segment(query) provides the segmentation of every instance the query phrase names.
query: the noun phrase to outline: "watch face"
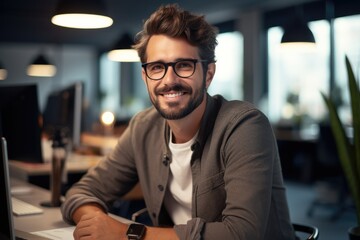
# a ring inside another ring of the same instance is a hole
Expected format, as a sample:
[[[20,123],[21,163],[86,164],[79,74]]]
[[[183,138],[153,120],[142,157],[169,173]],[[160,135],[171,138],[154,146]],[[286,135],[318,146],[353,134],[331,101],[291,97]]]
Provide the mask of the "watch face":
[[[127,235],[129,239],[141,239],[145,232],[146,228],[144,225],[140,224],[130,224],[126,234]]]

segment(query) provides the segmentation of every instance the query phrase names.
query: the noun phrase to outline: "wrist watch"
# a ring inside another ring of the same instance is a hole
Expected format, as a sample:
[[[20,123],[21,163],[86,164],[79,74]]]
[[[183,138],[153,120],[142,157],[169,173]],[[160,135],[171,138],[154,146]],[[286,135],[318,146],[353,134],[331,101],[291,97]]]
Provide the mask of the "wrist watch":
[[[146,231],[146,227],[144,225],[140,224],[130,224],[126,233],[128,240],[139,240],[143,239],[144,236]]]

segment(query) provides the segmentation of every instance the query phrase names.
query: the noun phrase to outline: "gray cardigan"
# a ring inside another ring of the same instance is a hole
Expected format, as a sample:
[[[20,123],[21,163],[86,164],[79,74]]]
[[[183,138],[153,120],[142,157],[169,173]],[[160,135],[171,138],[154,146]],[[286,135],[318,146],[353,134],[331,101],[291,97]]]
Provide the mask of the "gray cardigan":
[[[211,98],[208,94],[206,109],[196,141],[192,146],[193,153],[191,161],[191,167],[193,180],[192,219],[185,225],[175,225],[174,228],[180,239],[227,239],[244,239],[248,240],[265,239],[287,240],[294,239],[294,233],[291,225],[276,142],[272,129],[268,120],[262,113],[249,103],[238,101],[228,101],[218,95]],[[106,210],[108,205],[126,193],[139,181],[141,186],[148,211],[155,226],[173,226],[163,204],[169,176],[169,164],[171,160],[171,153],[168,148],[169,134],[169,128],[165,121],[153,107],[136,115],[130,122],[128,127],[120,138],[118,143],[113,152],[91,170],[66,193],[66,200],[62,207],[62,211],[65,221],[72,223],[71,217],[74,210],[84,203],[95,202],[102,205]]]

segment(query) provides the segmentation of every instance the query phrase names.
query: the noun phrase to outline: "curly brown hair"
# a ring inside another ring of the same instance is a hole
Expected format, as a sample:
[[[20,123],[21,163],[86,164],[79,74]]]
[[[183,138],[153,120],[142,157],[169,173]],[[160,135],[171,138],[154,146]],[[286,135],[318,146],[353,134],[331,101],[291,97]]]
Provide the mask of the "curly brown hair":
[[[217,34],[217,29],[208,23],[203,15],[196,15],[182,9],[176,4],[168,4],[170,5],[161,6],[158,10],[154,12],[144,24],[143,30],[136,35],[134,49],[136,49],[140,58],[142,63],[146,62],[147,57],[146,54],[146,50],[149,40],[152,35],[163,34],[170,37],[177,38],[184,37],[192,45],[198,47],[200,58],[209,62],[215,62],[215,48],[217,44],[216,36]]]

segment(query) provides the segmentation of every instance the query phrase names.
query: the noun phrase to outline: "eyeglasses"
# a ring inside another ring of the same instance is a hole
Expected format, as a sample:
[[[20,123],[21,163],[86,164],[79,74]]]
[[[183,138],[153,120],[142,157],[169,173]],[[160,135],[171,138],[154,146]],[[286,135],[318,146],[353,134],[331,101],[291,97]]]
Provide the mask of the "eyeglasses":
[[[169,66],[171,66],[173,69],[176,75],[182,78],[187,78],[191,77],[194,73],[196,69],[196,63],[201,62],[208,62],[207,60],[189,59],[182,59],[180,60],[166,63],[158,61],[159,62],[151,62],[142,64],[142,68],[143,67],[147,77],[151,79],[152,80],[161,80],[166,74]]]

